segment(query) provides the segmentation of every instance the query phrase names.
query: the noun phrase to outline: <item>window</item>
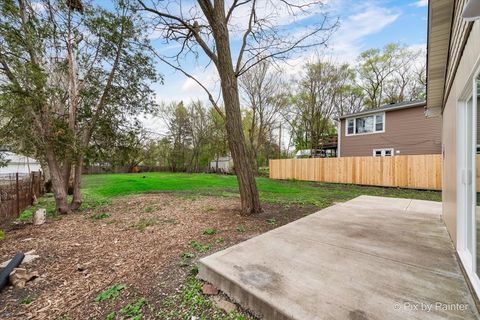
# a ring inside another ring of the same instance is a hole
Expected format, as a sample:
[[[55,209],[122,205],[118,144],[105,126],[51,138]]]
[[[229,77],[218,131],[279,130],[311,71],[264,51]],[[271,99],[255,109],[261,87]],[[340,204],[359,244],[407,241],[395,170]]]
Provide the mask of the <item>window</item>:
[[[380,115],[375,115],[375,131],[383,131],[383,116],[384,114]]]
[[[374,149],[373,152],[373,156],[376,157],[382,157],[382,156],[386,157],[390,157],[394,155],[394,149],[392,148],[386,148],[382,149]]]
[[[369,134],[373,133],[384,132],[385,113],[376,114],[372,115],[362,116],[354,118],[348,118],[347,121],[346,135]]]
[[[348,119],[348,123],[347,134],[351,135],[352,134],[354,133],[354,119]]]
[[[355,121],[355,133],[358,134],[365,133],[369,133],[373,132],[374,128],[373,123],[374,125],[374,117],[372,116],[367,117],[356,118]]]

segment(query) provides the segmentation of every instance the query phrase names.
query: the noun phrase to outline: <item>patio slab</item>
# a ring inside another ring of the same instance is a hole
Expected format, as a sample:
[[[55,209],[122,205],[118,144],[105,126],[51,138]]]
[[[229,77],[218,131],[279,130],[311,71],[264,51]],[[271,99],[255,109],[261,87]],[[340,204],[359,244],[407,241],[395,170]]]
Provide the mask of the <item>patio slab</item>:
[[[441,206],[435,202],[362,196],[345,203],[338,204],[202,259],[199,264],[199,278],[212,283],[238,303],[265,319],[348,319],[353,320],[380,319],[479,319],[473,299],[458,265],[454,249],[441,218]]]

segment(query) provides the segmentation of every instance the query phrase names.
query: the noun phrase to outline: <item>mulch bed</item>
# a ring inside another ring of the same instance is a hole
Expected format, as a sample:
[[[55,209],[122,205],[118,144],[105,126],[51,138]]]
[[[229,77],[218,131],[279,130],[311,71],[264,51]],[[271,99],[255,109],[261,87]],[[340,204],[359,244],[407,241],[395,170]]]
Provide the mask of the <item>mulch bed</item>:
[[[116,200],[111,205],[83,214],[71,214],[58,219],[50,220],[42,226],[27,224],[16,226],[7,231],[5,240],[0,242],[0,262],[8,260],[17,252],[35,250],[40,258],[25,266],[30,271],[38,271],[41,276],[22,289],[7,287],[0,294],[0,319],[103,319],[113,310],[117,310],[137,297],[145,297],[151,307],[144,311],[144,319],[155,319],[156,306],[166,297],[177,291],[191,268],[181,263],[184,252],[196,253],[191,263],[203,256],[235,244],[316,211],[316,207],[307,207],[272,205],[264,205],[265,212],[254,216],[243,216],[239,214],[239,200],[235,198],[207,197],[160,193],[124,197]],[[94,302],[98,294],[114,284],[126,284],[128,289],[118,299],[104,303]],[[205,253],[196,252],[190,244],[194,240],[201,244],[211,244],[211,249]],[[218,230],[214,235],[204,235],[203,231],[209,228]]]

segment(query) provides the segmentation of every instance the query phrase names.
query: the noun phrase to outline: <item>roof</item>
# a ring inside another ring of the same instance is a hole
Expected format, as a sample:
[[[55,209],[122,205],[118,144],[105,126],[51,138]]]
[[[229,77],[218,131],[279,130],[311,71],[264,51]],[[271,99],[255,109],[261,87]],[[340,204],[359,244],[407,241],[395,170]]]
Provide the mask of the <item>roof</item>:
[[[378,108],[366,110],[355,113],[344,115],[339,117],[338,119],[342,119],[349,118],[353,116],[366,115],[372,114],[380,112],[385,112],[404,109],[416,107],[425,107],[427,102],[423,101],[411,101],[409,102],[403,102],[394,104],[390,104],[382,106]]]
[[[31,164],[40,164],[38,163],[40,162],[35,159],[25,156],[11,152],[2,152],[1,154],[3,155],[10,165],[15,164],[26,164],[24,165]]]
[[[427,114],[431,116],[440,114],[443,106],[445,91],[445,86],[449,56],[449,50],[453,16],[454,4],[454,0],[429,0],[428,23],[427,59]]]

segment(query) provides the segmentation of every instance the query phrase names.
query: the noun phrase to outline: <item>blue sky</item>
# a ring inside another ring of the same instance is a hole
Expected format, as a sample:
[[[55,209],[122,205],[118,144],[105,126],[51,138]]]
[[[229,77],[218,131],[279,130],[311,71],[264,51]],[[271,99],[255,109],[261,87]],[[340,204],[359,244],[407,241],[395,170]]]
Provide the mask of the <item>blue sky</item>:
[[[326,7],[331,17],[340,17],[340,27],[329,40],[328,47],[321,52],[327,59],[335,61],[355,63],[355,57],[364,50],[371,48],[379,48],[390,42],[396,42],[417,48],[425,48],[427,39],[427,0],[366,0],[362,1],[342,0],[326,0]],[[157,96],[157,100],[166,102],[182,100],[187,103],[193,99],[200,99],[206,101],[206,96],[203,90],[191,80],[163,63],[158,63],[158,70],[164,77],[164,85],[154,85]],[[213,91],[218,93],[218,82],[216,73],[212,65],[207,66],[208,60],[203,54],[197,59],[190,57],[181,62],[183,67],[189,72],[195,75]],[[318,49],[311,49],[293,56],[288,64],[281,65],[285,70],[285,74],[293,78],[299,74],[303,63],[314,56]],[[296,31],[319,18],[315,14],[311,14],[307,19],[289,24],[288,17],[283,17],[286,27]],[[167,46],[160,40],[154,40],[154,44],[158,51],[167,54],[175,53],[175,46]],[[146,120],[147,127],[157,132],[163,131],[161,121],[157,119]],[[239,41],[234,39],[232,45],[235,51],[238,47]]]

